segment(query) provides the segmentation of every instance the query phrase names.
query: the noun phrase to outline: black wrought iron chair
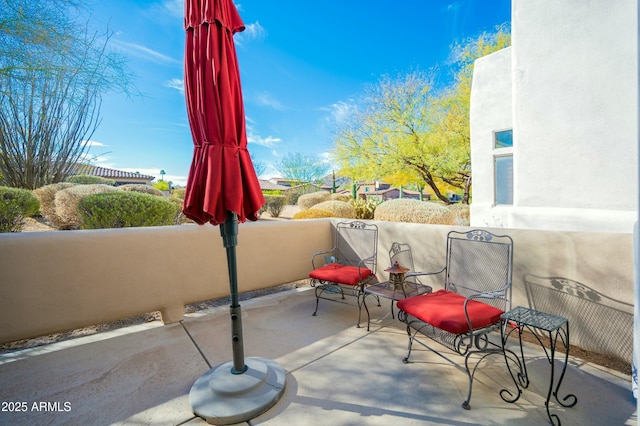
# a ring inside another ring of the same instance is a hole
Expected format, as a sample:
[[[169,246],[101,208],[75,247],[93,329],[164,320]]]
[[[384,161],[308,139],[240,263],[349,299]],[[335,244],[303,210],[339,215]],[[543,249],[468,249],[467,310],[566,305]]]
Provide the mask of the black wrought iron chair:
[[[499,236],[485,230],[471,230],[467,232],[450,231],[447,237],[445,266],[438,271],[409,273],[408,278],[415,276],[444,274],[444,288],[435,292],[411,297],[398,301],[397,306],[399,310],[398,318],[407,325],[407,331],[409,339],[407,356],[402,360],[408,364],[413,342],[416,342],[433,351],[437,352],[418,337],[426,336],[465,358],[464,368],[469,379],[468,395],[462,406],[469,410],[474,373],[483,359],[493,353],[504,354],[502,345],[491,341],[489,334],[500,329],[500,315],[511,309],[513,254],[513,240],[508,236]],[[470,357],[476,353],[480,357],[472,368],[470,365]],[[500,341],[499,333],[495,340]]]
[[[412,252],[410,245],[405,243],[394,242],[389,251],[390,268],[384,271],[389,271],[389,281],[371,285],[365,287],[362,299],[363,305],[367,314],[367,332],[370,328],[370,313],[366,301],[369,296],[374,296],[380,306],[380,297],[390,299],[391,311],[392,318],[395,318],[394,313],[394,303],[408,297],[431,292],[432,288],[423,284],[417,275],[404,273],[400,274],[394,274],[389,269],[395,265],[399,267],[404,268],[411,272],[415,271]]]
[[[363,291],[366,285],[376,282],[378,229],[376,225],[358,221],[350,222],[340,222],[336,224],[334,236],[334,244],[333,249],[314,253],[312,260],[313,269],[310,273],[311,285],[315,287],[316,307],[313,316],[317,316],[319,300],[324,299],[335,301],[345,300],[345,294],[356,297],[358,312],[358,327],[361,310]]]

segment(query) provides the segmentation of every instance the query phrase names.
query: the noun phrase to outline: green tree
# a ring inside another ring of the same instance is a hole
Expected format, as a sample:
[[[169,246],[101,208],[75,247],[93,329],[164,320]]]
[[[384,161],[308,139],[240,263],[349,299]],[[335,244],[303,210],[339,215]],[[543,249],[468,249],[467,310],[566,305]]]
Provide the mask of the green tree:
[[[452,48],[452,61],[453,83],[441,90],[435,90],[435,74],[416,71],[393,78],[387,75],[383,76],[377,84],[368,88],[356,111],[349,120],[341,123],[335,128],[333,155],[341,166],[340,174],[360,180],[381,178],[397,186],[414,184],[420,187],[428,185],[439,199],[448,204],[446,189],[455,188],[464,193],[463,202],[468,203],[471,186],[470,161],[469,112],[469,98],[474,59],[508,46],[510,39],[506,27],[498,27],[495,33],[485,33],[474,39],[468,39]]]
[[[0,169],[5,185],[32,189],[63,180],[72,174],[77,163],[88,150],[87,142],[98,126],[101,96],[107,90],[130,90],[130,77],[125,70],[123,57],[106,49],[110,34],[108,29],[101,32],[92,30],[88,11],[82,1],[64,0],[0,0],[0,101]]]
[[[265,173],[267,167],[265,163],[262,161],[255,158],[250,154],[253,166],[257,176],[259,177]]]
[[[276,169],[281,173],[284,178],[293,180],[302,183],[309,183],[318,181],[326,175],[330,167],[328,163],[322,162],[318,157],[311,155],[307,155],[297,152],[295,153],[289,153],[276,165]]]

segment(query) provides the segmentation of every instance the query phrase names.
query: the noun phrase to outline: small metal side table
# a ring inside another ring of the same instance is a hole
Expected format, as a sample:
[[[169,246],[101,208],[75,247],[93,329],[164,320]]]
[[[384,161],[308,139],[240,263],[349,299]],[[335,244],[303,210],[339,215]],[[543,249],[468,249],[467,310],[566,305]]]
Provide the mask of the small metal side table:
[[[413,296],[432,292],[432,287],[413,282],[408,281],[401,284],[395,284],[390,281],[387,281],[365,287],[362,302],[367,313],[367,331],[369,331],[370,325],[370,314],[366,302],[367,296],[372,295],[378,297],[382,297],[391,300],[391,312],[392,318],[395,318],[394,313],[394,302]]]
[[[522,359],[521,372],[517,374],[517,381],[511,368],[505,352],[505,359],[508,369],[517,388],[517,395],[512,398],[506,397],[512,394],[508,389],[501,390],[500,394],[503,400],[512,403],[518,400],[522,392],[520,387],[527,388],[529,384],[522,343],[522,333],[525,329],[529,329],[543,348],[550,365],[550,381],[545,406],[549,419],[553,425],[559,426],[561,422],[557,414],[550,414],[549,403],[552,393],[558,403],[564,407],[574,407],[577,402],[577,396],[568,393],[561,401],[558,396],[559,390],[566,371],[569,352],[569,324],[566,318],[519,306],[501,316],[501,335],[503,351],[507,340],[513,331],[517,329],[520,348],[520,355]],[[565,351],[564,362],[558,382],[554,390],[554,383],[555,367],[554,363],[556,347],[559,341],[563,344]],[[546,347],[534,329],[544,332],[549,336],[549,348]]]

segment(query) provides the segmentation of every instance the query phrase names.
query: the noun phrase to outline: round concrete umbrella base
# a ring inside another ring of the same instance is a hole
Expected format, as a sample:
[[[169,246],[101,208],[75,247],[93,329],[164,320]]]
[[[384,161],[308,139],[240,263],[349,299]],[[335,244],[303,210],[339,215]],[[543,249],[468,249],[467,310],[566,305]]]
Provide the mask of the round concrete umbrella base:
[[[271,408],[280,398],[284,392],[286,376],[284,369],[274,361],[262,358],[250,357],[245,359],[246,371],[240,374],[234,374],[232,361],[220,365],[211,369],[197,380],[190,390],[189,399],[193,412],[211,424],[224,425],[244,422],[256,417]]]

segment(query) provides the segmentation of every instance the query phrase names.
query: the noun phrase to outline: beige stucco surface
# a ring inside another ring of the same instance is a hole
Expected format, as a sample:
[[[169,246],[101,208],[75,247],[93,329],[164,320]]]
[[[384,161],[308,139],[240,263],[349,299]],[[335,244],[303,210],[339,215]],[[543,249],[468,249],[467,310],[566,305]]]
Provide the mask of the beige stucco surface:
[[[165,323],[181,320],[184,304],[227,296],[229,292],[225,254],[217,228],[190,226],[169,227],[90,231],[49,232],[0,235],[0,325],[0,341],[6,342],[123,318],[157,310],[161,310]],[[514,241],[513,305],[531,306],[570,318],[572,326],[572,341],[584,347],[629,358],[632,338],[633,308],[633,263],[631,234],[492,229],[497,233],[510,234]],[[240,225],[238,249],[238,279],[240,292],[270,287],[306,278],[311,268],[311,257],[314,252],[331,247],[334,219],[295,221],[262,221]],[[434,270],[443,265],[447,231],[454,229],[448,226],[382,222],[374,222],[379,226],[378,279],[387,279],[384,269],[388,266],[388,251],[394,241],[409,243],[414,253],[416,270]],[[436,288],[443,282],[439,278],[430,283]]]

